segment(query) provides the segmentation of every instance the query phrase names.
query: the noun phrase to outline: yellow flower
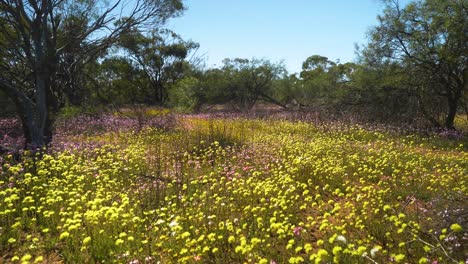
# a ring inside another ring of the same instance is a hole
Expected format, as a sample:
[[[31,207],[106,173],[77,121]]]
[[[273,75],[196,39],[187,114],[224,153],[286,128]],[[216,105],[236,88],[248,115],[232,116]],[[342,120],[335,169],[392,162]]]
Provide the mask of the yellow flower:
[[[29,254],[24,255],[21,259],[21,261],[26,262],[32,259],[32,256]]]
[[[69,233],[65,231],[66,232],[61,233],[59,237],[60,240],[62,240],[69,237],[71,235]]]
[[[462,228],[459,224],[455,223],[451,225],[450,228],[453,232],[461,232],[462,230]]]
[[[368,249],[364,246],[359,246],[357,250],[357,254],[359,255],[363,255],[366,251]]]
[[[328,252],[324,249],[320,249],[317,253],[317,256],[321,258],[328,256]]]
[[[312,250],[312,245],[310,243],[306,243],[304,246],[305,252],[308,253]]]
[[[89,237],[84,238],[83,241],[83,245],[85,245],[89,244],[90,240],[91,242],[91,237],[87,236]]]
[[[338,246],[335,246],[332,251],[334,255],[339,255],[342,250],[342,247]]]
[[[405,257],[405,255],[403,254],[399,254],[394,257],[394,258],[396,262],[401,262]]]

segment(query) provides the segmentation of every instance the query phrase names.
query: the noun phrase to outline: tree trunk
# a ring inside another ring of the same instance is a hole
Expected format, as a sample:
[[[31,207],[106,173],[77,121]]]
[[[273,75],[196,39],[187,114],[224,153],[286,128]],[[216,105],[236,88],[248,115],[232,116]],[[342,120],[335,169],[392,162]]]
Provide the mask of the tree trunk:
[[[150,81],[150,84],[153,91],[153,99],[152,104],[155,105],[160,105],[162,100],[162,90],[163,90],[161,82],[158,80],[154,81]]]
[[[25,110],[22,118],[23,127],[23,131],[25,134],[26,144],[26,148],[30,148],[32,149],[45,147],[49,143],[51,139],[50,135],[47,135],[51,130],[49,126],[52,124],[47,119],[48,114],[44,98],[44,102],[37,102],[33,105],[25,104]]]
[[[455,118],[457,113],[458,103],[458,98],[454,97],[456,98],[449,97],[448,100],[448,113],[445,120],[445,128],[451,130],[455,130],[454,121]]]
[[[51,91],[51,73],[50,69],[53,68],[53,61],[48,49],[49,41],[49,36],[47,20],[47,16],[44,16],[34,21],[32,31],[32,37],[34,49],[34,60],[33,64],[34,82],[34,86],[35,90],[34,95],[34,104],[25,103],[25,115],[26,124],[29,130],[31,142],[27,142],[31,148],[42,148],[47,146],[51,139],[52,123],[48,112],[53,108],[52,95],[48,95]],[[41,8],[47,10],[48,5]]]
[[[9,92],[13,92],[13,87],[6,87],[7,94],[15,104],[17,110],[18,116],[21,121],[23,133],[25,140],[25,148],[35,149],[44,147],[51,142],[52,136],[53,120],[49,116],[50,111],[47,107],[45,96],[42,96],[40,89],[41,85],[36,86],[36,98],[37,102],[34,102],[18,91],[14,94]]]
[[[29,128],[28,122],[26,116],[26,110],[25,106],[26,102],[25,103],[21,102],[20,98],[12,96],[9,98],[11,98],[15,105],[15,107],[17,111],[18,116],[21,121],[23,133],[23,135],[25,139],[25,144],[24,148],[27,148],[30,144],[32,140],[31,135]]]
[[[45,146],[50,142],[51,138],[48,134],[52,131],[52,124],[48,118],[48,110],[46,106],[46,99],[44,94],[44,90],[40,91],[41,85],[36,86],[35,101],[33,101],[18,89],[11,84],[0,78],[0,88],[2,88],[12,100],[15,104],[19,118],[20,118],[24,135],[26,142],[25,148],[41,148]]]

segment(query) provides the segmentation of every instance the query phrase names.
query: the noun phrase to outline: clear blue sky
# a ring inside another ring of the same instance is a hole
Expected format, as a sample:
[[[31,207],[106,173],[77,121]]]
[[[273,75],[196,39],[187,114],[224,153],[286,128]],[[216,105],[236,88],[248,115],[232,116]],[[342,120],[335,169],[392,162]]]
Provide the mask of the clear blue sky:
[[[272,0],[186,0],[185,4],[188,8],[183,15],[170,21],[168,27],[178,33],[185,39],[191,39],[201,44],[198,55],[205,55],[209,68],[214,65],[221,66],[223,58],[266,58],[276,62],[283,60],[289,72],[299,72],[302,64],[307,57],[316,54],[325,56],[334,61],[338,59],[342,62],[346,62],[355,60],[354,43],[362,44],[366,42],[366,33],[370,27],[377,24],[377,17],[383,7],[379,0],[290,0],[286,1]]]

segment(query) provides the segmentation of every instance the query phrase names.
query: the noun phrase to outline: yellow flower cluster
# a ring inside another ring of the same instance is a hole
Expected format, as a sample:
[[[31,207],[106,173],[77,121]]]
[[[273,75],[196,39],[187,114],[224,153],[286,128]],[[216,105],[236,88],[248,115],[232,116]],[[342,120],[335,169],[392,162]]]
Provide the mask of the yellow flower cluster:
[[[41,156],[31,154],[18,163],[10,157],[5,157],[0,174],[0,249],[11,262],[28,263],[59,260],[74,263],[111,262],[124,263],[196,263],[362,263],[368,261],[380,263],[395,262],[425,263],[430,261],[463,260],[462,238],[467,230],[457,215],[467,208],[468,153],[452,143],[413,135],[405,136],[380,130],[334,124],[319,126],[302,122],[235,119],[235,120],[186,117],[175,130],[167,131],[148,129],[138,132],[107,133],[68,139],[88,143],[99,143],[100,147],[91,147],[52,153]]]

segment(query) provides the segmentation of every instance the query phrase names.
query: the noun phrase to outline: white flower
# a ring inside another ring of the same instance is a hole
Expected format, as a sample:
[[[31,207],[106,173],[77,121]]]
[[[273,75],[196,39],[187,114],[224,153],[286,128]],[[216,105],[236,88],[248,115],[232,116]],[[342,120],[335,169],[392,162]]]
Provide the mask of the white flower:
[[[338,236],[337,236],[335,240],[341,242],[345,244],[347,244],[347,241],[345,237],[341,235],[340,235]]]
[[[370,251],[371,257],[375,257],[376,253],[382,248],[380,246],[377,246],[373,247]]]
[[[169,223],[169,227],[171,227],[171,228],[178,225],[177,221],[174,220]]]

